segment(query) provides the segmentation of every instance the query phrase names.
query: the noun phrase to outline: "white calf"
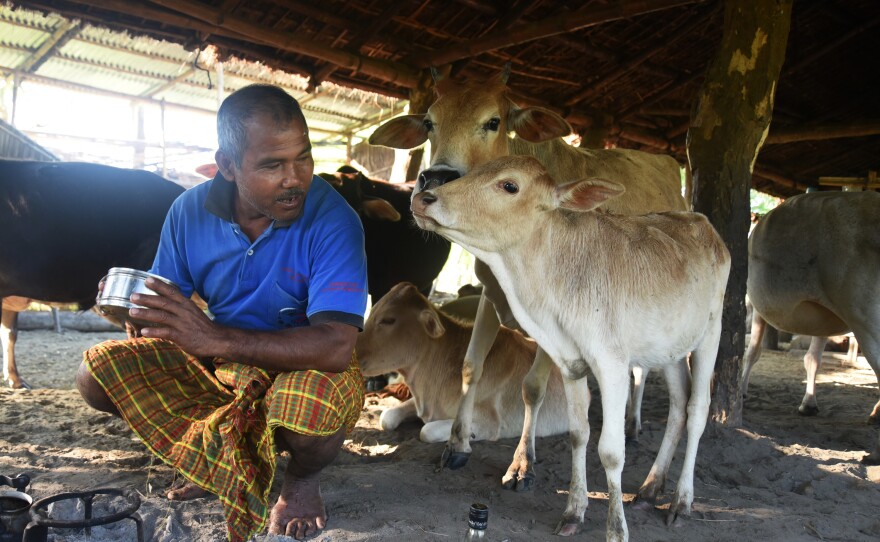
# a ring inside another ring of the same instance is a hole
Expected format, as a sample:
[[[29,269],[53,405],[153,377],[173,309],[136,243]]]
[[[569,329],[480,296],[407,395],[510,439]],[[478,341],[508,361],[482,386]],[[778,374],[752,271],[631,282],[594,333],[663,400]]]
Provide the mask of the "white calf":
[[[631,366],[663,370],[670,391],[670,409],[666,431],[656,461],[638,493],[639,499],[654,500],[661,491],[675,449],[686,423],[688,435],[682,472],[669,511],[671,517],[690,513],[693,497],[693,478],[698,442],[707,421],[710,386],[720,336],[722,305],[731,260],[724,244],[707,219],[698,213],[679,212],[622,217],[593,209],[624,190],[620,184],[599,180],[583,180],[557,186],[538,161],[530,157],[510,156],[482,165],[460,180],[416,195],[411,206],[418,225],[457,242],[487,264],[498,281],[517,320],[561,368],[569,407],[572,448],[572,477],[567,506],[556,532],[567,535],[577,532],[587,506],[585,454],[589,431],[587,416],[589,394],[585,377],[589,366],[600,385],[604,421],[598,448],[609,487],[608,540],[627,540],[628,534],[622,503],[621,476],[624,459],[624,425]],[[686,356],[690,351],[693,384],[689,393]]]

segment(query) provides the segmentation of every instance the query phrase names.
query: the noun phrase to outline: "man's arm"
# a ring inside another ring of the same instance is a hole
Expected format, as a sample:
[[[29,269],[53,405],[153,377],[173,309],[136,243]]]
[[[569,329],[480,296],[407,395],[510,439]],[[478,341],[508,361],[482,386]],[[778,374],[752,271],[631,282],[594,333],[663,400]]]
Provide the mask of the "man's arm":
[[[191,300],[186,298],[174,287],[151,278],[145,284],[158,295],[133,294],[131,301],[148,309],[132,309],[132,315],[141,320],[156,323],[157,327],[144,327],[141,332],[144,337],[166,339],[174,342],[189,354],[199,357],[213,356],[235,361],[272,371],[287,371],[311,369],[330,372],[343,372],[349,366],[358,331],[356,327],[334,321],[307,327],[273,331],[243,330],[220,325],[212,321]]]

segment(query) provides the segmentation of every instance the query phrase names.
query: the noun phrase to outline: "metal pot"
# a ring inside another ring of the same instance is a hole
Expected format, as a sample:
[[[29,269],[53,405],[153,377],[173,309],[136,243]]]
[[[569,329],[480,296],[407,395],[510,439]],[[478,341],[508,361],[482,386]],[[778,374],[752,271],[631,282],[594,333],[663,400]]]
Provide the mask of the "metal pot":
[[[23,491],[31,481],[27,474],[21,474],[13,478],[0,475],[0,485],[7,485],[13,488],[12,490],[0,490],[0,542],[21,542],[25,528],[29,521],[29,511],[34,499]]]
[[[110,269],[104,279],[104,287],[97,301],[97,305],[102,315],[111,320],[121,325],[128,321],[140,326],[151,324],[141,321],[130,316],[129,311],[132,308],[142,307],[130,301],[132,293],[139,293],[154,295],[154,291],[145,286],[145,280],[150,276],[175,287],[174,283],[160,276],[143,271],[129,268],[115,267]]]

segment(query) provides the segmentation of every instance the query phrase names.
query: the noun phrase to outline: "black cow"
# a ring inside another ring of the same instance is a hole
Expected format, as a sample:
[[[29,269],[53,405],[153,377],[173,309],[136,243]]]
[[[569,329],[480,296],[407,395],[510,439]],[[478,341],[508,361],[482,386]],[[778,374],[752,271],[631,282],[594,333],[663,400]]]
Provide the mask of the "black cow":
[[[7,298],[0,323],[0,341],[2,339],[5,383],[15,388],[30,387],[19,377],[14,358],[18,304],[10,296],[47,302],[76,304],[81,308],[93,307],[99,281],[112,266],[149,269],[155,254],[164,218],[173,200],[185,189],[152,173],[88,163],[15,161],[0,160],[0,302]]]
[[[401,282],[412,282],[426,297],[430,292],[433,282],[445,264],[450,250],[450,242],[436,234],[427,234],[415,226],[410,208],[410,202],[413,189],[413,183],[395,183],[367,178],[363,173],[349,166],[342,166],[337,173],[324,173],[318,174],[333,185],[360,216],[364,227],[369,291],[374,304],[397,284]]]

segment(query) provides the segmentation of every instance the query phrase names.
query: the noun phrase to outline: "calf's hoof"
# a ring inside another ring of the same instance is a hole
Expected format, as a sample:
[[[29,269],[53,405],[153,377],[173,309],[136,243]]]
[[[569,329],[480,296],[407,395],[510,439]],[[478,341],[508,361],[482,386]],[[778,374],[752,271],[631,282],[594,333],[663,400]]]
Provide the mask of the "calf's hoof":
[[[861,459],[861,463],[867,465],[880,465],[880,449],[877,449],[866,455]]]
[[[17,380],[7,379],[6,382],[7,386],[13,389],[22,389],[31,390],[32,388],[27,382],[21,379]]]
[[[440,468],[448,468],[451,470],[456,470],[464,467],[467,463],[471,454],[468,452],[461,452],[453,451],[447,446],[444,450],[441,457]]]
[[[674,498],[671,504],[666,517],[666,525],[671,526],[677,521],[679,517],[689,516],[691,512],[691,506],[685,499]]]
[[[502,480],[502,484],[505,489],[512,490],[519,492],[529,491],[533,486],[535,479],[534,473],[528,472],[524,474],[506,474]]]
[[[569,520],[563,518],[557,525],[553,534],[560,536],[573,536],[579,532],[583,521]]]
[[[818,406],[800,406],[798,409],[798,413],[803,416],[814,416],[818,415],[819,411]]]

